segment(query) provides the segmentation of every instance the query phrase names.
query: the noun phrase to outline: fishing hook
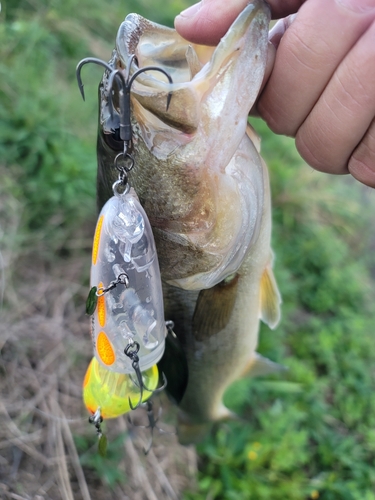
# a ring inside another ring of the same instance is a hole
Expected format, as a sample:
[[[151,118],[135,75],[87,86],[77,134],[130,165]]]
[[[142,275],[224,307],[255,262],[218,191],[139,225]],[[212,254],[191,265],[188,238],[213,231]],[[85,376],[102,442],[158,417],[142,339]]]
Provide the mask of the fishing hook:
[[[141,406],[146,407],[146,411],[148,423],[148,425],[136,425],[131,419],[130,415],[127,416],[128,422],[134,427],[146,429],[150,429],[150,433],[151,435],[150,440],[147,447],[144,447],[143,450],[144,454],[147,455],[151,449],[153,444],[153,439],[154,429],[157,429],[160,433],[169,434],[175,434],[175,432],[166,431],[157,425],[159,421],[162,414],[162,407],[160,406],[156,417],[154,411],[154,405],[153,401],[148,400]]]
[[[80,92],[83,99],[85,102],[84,85],[81,76],[81,71],[83,66],[88,63],[94,63],[102,66],[106,69],[111,73],[112,73],[113,69],[109,64],[102,60],[97,58],[92,57],[88,57],[83,59],[77,64],[76,71],[76,76]]]
[[[83,59],[79,62],[76,68],[76,75],[79,87],[83,100],[85,100],[84,87],[81,76],[81,71],[83,66],[88,63],[94,63],[103,66],[110,74],[108,81],[108,103],[111,117],[113,114],[113,84],[115,77],[120,81],[119,89],[120,119],[120,138],[128,147],[131,142],[132,132],[130,118],[131,114],[130,97],[130,93],[131,87],[135,79],[141,74],[149,70],[158,71],[164,74],[167,78],[170,84],[173,84],[172,76],[162,68],[155,66],[150,66],[139,68],[130,78],[130,68],[135,58],[134,54],[129,57],[125,77],[120,69],[115,69],[101,59],[90,57]],[[171,90],[167,97],[167,101],[166,110],[168,110],[172,96]]]
[[[101,415],[101,410],[99,406],[98,408],[94,414],[89,417],[89,423],[94,425],[96,429],[99,440],[102,436],[101,423],[103,422],[103,418]]]
[[[130,342],[124,350],[124,354],[132,360],[132,367],[135,372],[137,378],[137,382],[134,381],[135,385],[139,388],[140,396],[136,406],[133,405],[129,396],[129,405],[132,410],[136,409],[142,404],[143,392],[145,390],[152,393],[152,394],[156,394],[164,390],[167,385],[167,381],[165,376],[163,372],[163,384],[160,388],[153,390],[149,389],[143,382],[142,373],[139,366],[139,358],[138,354],[140,347],[139,342]]]
[[[146,403],[147,407],[146,410],[148,421],[148,426],[146,426],[146,430],[148,428],[150,429],[150,433],[151,435],[149,444],[146,449],[145,447],[143,450],[145,455],[147,455],[151,449],[152,448],[153,440],[153,433],[155,428],[159,430],[159,432],[162,432],[162,428],[161,430],[157,425],[158,422],[161,415],[161,409],[162,411],[161,405],[159,409],[158,415],[155,419],[155,416],[153,410],[153,402],[151,401],[147,401]]]
[[[160,72],[166,76],[170,84],[173,84],[172,77],[162,68],[155,66],[147,66],[136,70],[130,78],[131,65],[136,58],[134,54],[128,58],[125,77],[121,69],[115,69],[104,61],[93,57],[89,57],[81,60],[76,67],[76,75],[79,87],[83,100],[85,100],[84,87],[81,76],[81,71],[83,66],[88,63],[94,63],[103,66],[109,73],[107,85],[108,105],[110,115],[112,120],[114,115],[114,109],[113,100],[114,90],[113,86],[116,78],[119,89],[118,93],[119,97],[119,117],[120,121],[119,128],[114,131],[119,133],[120,140],[124,142],[124,150],[115,157],[114,165],[119,172],[119,179],[122,185],[127,185],[127,173],[133,168],[134,162],[134,158],[131,153],[132,149],[131,105],[130,93],[132,84],[139,75],[143,73],[151,70]],[[124,167],[119,167],[118,161],[121,157],[130,161],[129,165]],[[171,90],[167,96],[166,110],[168,111],[172,96]]]
[[[154,407],[153,402],[148,400],[145,404],[142,404],[142,406],[146,406],[146,411],[148,422],[148,426],[142,425],[135,425],[131,418],[129,414],[127,418],[129,422],[132,426],[140,428],[150,429],[151,437],[148,446],[143,448],[144,455],[147,455],[151,449],[153,444],[153,433],[155,428],[162,433],[169,433],[157,425],[162,413],[162,406],[159,407],[158,415],[155,417],[154,411]]]
[[[110,75],[108,81],[108,103],[111,116],[113,115],[113,82],[118,75],[122,85],[119,89],[120,127],[120,139],[124,141],[127,148],[131,144],[132,136],[132,131],[130,118],[131,112],[130,90],[133,83],[138,76],[143,73],[151,70],[160,72],[166,76],[170,84],[174,84],[172,78],[164,69],[156,66],[146,66],[135,71],[130,78],[130,68],[135,58],[134,54],[129,57],[125,77],[120,69],[113,70]],[[166,110],[168,110],[172,96],[172,92],[168,92]]]

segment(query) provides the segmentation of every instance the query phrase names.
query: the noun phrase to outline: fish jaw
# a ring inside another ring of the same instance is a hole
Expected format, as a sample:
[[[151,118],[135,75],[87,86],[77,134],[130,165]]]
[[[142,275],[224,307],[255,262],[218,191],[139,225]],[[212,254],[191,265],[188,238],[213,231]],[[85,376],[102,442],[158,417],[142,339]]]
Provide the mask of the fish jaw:
[[[117,67],[126,68],[130,56],[135,54],[140,68],[149,65],[161,67],[173,77],[173,85],[169,85],[167,78],[157,72],[150,71],[139,75],[132,89],[133,94],[143,107],[160,119],[159,126],[164,127],[170,133],[169,125],[188,134],[193,133],[199,128],[209,128],[207,134],[212,137],[212,128],[215,122],[219,124],[218,133],[222,137],[222,124],[220,117],[225,112],[228,125],[232,135],[237,126],[242,129],[232,152],[236,149],[245,131],[244,118],[252,106],[258,94],[265,70],[270,12],[269,8],[263,0],[252,0],[240,14],[216,48],[196,45],[186,41],[174,30],[149,21],[136,14],[129,14],[119,28],[116,43]],[[166,96],[170,92],[174,93],[167,111],[166,106]],[[239,105],[236,89],[241,96]],[[165,154],[164,146],[160,153]]]
[[[131,53],[135,53],[139,62],[153,63],[167,69],[174,65],[183,69],[172,72],[175,83],[170,85],[160,80],[160,76],[142,73],[132,86],[132,105],[135,167],[129,177],[151,222],[159,254],[162,279],[180,287],[198,290],[211,287],[239,268],[241,260],[252,242],[256,240],[262,204],[262,191],[253,181],[252,165],[247,161],[241,161],[243,154],[241,150],[247,124],[247,113],[257,96],[264,73],[266,59],[269,10],[264,2],[254,0],[239,16],[216,49],[194,46],[185,41],[173,30],[151,23],[134,14],[128,16],[120,28],[112,65],[124,69]],[[100,197],[110,189],[108,163],[111,152],[106,140],[117,121],[109,119],[104,80],[101,93],[101,111],[100,120],[102,131],[97,144],[105,161],[99,160]],[[166,95],[172,90],[172,99],[166,112]],[[253,164],[259,169],[259,158],[255,153]],[[151,45],[159,40],[159,44],[152,54]],[[183,81],[189,71],[193,75],[189,81]],[[170,256],[180,255],[178,263]],[[244,251],[241,256],[238,252],[240,245]],[[172,57],[173,65],[167,62]]]

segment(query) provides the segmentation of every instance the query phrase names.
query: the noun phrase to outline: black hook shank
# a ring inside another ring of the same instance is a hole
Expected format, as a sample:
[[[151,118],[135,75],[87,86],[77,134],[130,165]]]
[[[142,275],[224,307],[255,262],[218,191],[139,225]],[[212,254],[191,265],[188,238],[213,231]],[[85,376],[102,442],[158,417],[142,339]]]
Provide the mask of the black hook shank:
[[[170,84],[173,84],[172,77],[162,68],[155,66],[149,66],[141,68],[135,71],[130,78],[130,68],[135,58],[134,54],[129,57],[125,77],[121,69],[115,69],[104,61],[93,57],[89,57],[81,60],[76,67],[76,75],[79,87],[83,100],[85,100],[84,87],[81,76],[81,70],[83,66],[88,63],[94,63],[102,66],[110,72],[108,83],[108,104],[111,117],[113,117],[114,106],[113,105],[113,83],[116,78],[119,86],[119,105],[120,127],[120,138],[125,144],[127,151],[131,149],[130,145],[132,140],[131,115],[131,108],[130,95],[131,87],[136,78],[141,74],[151,70],[160,72],[166,76]],[[171,90],[167,96],[167,101],[166,110],[168,111],[172,96]]]

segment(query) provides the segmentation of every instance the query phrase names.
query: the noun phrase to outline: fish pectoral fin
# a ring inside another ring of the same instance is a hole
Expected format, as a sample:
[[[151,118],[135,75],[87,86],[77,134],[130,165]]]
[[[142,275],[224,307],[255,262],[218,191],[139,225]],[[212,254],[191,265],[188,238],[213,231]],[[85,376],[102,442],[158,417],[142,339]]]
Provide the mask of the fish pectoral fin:
[[[281,298],[273,272],[271,265],[270,263],[264,271],[261,279],[260,294],[260,317],[264,323],[265,323],[272,329],[276,328],[281,316],[280,308]]]
[[[235,275],[233,279],[226,283],[225,280],[211,288],[202,290],[200,292],[197,300],[192,322],[194,339],[198,341],[203,341],[209,338],[225,328],[229,321],[232,315],[237,295],[239,276]]]
[[[257,353],[254,354],[247,366],[245,370],[244,375],[251,376],[251,377],[262,376],[271,374],[276,373],[280,371],[285,371],[287,368],[284,366],[274,362],[264,357]]]

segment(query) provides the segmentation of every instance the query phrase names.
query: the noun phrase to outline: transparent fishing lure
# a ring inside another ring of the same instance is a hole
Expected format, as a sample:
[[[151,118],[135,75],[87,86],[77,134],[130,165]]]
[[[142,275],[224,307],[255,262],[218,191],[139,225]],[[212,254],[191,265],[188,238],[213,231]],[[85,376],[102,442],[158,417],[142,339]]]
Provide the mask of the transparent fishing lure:
[[[133,189],[125,189],[125,193],[119,193],[115,184],[114,195],[104,206],[99,216],[95,232],[92,255],[91,278],[92,291],[96,288],[97,302],[92,317],[92,335],[95,357],[108,370],[119,373],[134,373],[131,359],[123,352],[128,345],[135,342],[139,343],[139,367],[142,372],[156,364],[162,356],[164,351],[166,331],[160,273],[154,239],[149,221]]]

